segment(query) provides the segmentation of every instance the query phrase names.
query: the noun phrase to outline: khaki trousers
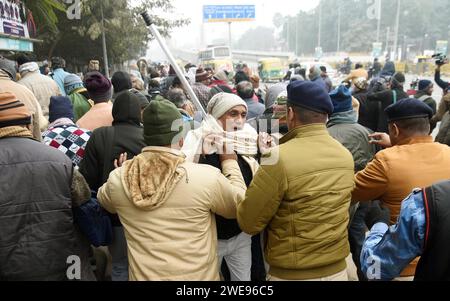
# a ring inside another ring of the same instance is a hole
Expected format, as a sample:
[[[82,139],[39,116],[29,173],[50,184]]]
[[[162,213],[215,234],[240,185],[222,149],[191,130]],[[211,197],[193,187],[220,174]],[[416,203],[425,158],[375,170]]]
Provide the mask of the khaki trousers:
[[[295,280],[298,281],[349,281],[348,276],[347,269],[346,269],[336,274],[326,277],[314,279],[302,280]],[[271,275],[268,275],[268,281],[289,281],[291,280],[286,280],[275,277]]]

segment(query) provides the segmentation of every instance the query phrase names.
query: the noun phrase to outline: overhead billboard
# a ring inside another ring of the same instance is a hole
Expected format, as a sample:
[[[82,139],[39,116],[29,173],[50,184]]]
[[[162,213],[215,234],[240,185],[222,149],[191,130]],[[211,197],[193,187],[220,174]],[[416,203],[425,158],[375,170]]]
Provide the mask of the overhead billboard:
[[[27,25],[27,21],[25,15],[25,9],[20,1],[0,0],[0,34],[10,35],[19,37],[24,38],[29,38],[29,34]]]
[[[255,5],[204,5],[203,8],[203,19],[204,23],[225,22],[237,22],[254,21],[256,17],[256,12]]]
[[[440,40],[436,42],[436,53],[440,53],[446,55],[447,55],[448,51],[448,41],[442,40]]]
[[[383,43],[379,42],[377,42],[372,44],[372,57],[377,58],[382,56],[383,52]]]

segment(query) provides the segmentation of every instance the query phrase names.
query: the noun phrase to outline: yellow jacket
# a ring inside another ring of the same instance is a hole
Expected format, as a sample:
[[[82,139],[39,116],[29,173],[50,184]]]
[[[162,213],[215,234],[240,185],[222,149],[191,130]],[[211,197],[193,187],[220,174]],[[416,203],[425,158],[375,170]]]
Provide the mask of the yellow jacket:
[[[184,162],[184,156],[181,152],[165,148],[146,147],[142,154],[127,162],[120,168],[112,172],[107,183],[99,189],[98,198],[102,206],[111,213],[117,213],[124,227],[128,248],[129,272],[130,280],[139,281],[147,280],[156,281],[174,280],[181,281],[219,281],[217,250],[217,237],[214,212],[228,219],[236,218],[236,203],[244,198],[246,187],[237,162],[230,160],[223,162],[223,175],[216,169],[210,166]]]
[[[263,162],[247,192],[245,200],[238,205],[238,221],[242,230],[249,234],[256,234],[266,229],[265,257],[270,266],[270,275],[287,280],[303,280],[329,276],[342,271],[346,268],[345,258],[349,255],[349,247],[347,231],[351,192],[354,187],[354,164],[350,152],[329,135],[325,126],[320,123],[296,128],[281,139],[281,145],[273,151],[272,155],[279,158],[268,165]]]

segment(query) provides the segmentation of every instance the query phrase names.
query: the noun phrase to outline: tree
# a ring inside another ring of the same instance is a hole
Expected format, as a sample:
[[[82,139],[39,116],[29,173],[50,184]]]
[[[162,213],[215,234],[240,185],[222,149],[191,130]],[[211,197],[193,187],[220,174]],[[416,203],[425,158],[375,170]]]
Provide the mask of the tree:
[[[57,26],[58,19],[57,16],[57,11],[65,11],[66,7],[61,1],[55,0],[42,0],[38,1],[34,0],[22,0],[26,8],[28,8],[32,13],[38,29],[38,33],[47,30],[54,32],[58,31]]]
[[[94,58],[99,59],[103,57],[101,39],[102,28],[101,23],[101,5],[103,5],[105,24],[106,41],[108,50],[108,56],[112,64],[119,64],[127,60],[139,57],[144,54],[148,43],[152,38],[140,14],[143,10],[152,11],[158,8],[170,11],[173,7],[170,0],[144,0],[136,7],[131,7],[128,0],[91,0],[83,2],[80,20],[68,20],[64,12],[56,12],[58,32],[48,32],[43,44],[37,46],[37,52],[40,57],[49,58],[56,55],[63,56],[68,62],[78,66],[86,65],[88,61]],[[153,21],[160,29],[162,35],[168,36],[173,28],[188,24],[188,20],[183,19],[169,20],[154,16]]]
[[[337,48],[338,29],[338,8],[341,7],[341,50],[349,52],[360,51],[369,52],[376,38],[377,26],[377,20],[368,18],[369,7],[374,3],[358,0],[321,0],[322,10],[322,31],[321,46],[325,52],[335,52]],[[402,1],[398,42],[399,47],[403,45],[404,37],[413,50],[419,50],[425,35],[429,36],[428,45],[434,45],[437,40],[448,40],[450,36],[448,22],[448,15],[450,15],[450,7],[447,0],[409,0]],[[300,53],[312,54],[317,45],[318,27],[318,9],[307,12],[299,11],[297,17],[283,17],[281,22],[277,16],[275,26],[281,29],[281,37],[288,37],[290,50],[294,51],[296,40],[299,43],[298,47]],[[382,1],[382,12],[380,41],[384,43],[387,37],[391,46],[393,44],[397,5],[397,1]],[[299,21],[299,35],[296,39],[295,22]],[[390,27],[390,36],[386,37],[387,27]]]
[[[280,13],[276,13],[273,18],[273,24],[278,28],[282,26],[284,21],[283,22],[283,17]]]

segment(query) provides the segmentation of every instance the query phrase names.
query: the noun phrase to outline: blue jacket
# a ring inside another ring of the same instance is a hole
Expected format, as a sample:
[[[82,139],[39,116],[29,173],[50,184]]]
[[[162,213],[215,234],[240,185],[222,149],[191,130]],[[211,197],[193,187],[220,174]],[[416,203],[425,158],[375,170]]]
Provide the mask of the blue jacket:
[[[391,280],[399,276],[409,263],[417,257],[422,255],[424,245],[426,226],[426,218],[422,191],[420,190],[410,195],[404,202],[403,200],[400,216],[397,224],[391,227],[383,223],[378,223],[373,226],[371,231],[364,244],[361,254],[361,270],[367,275],[369,280]]]
[[[67,96],[64,87],[64,80],[66,76],[70,74],[62,69],[63,68],[59,68],[55,70],[54,70],[52,74],[52,77],[53,79],[57,84],[61,92],[62,97],[63,96]]]
[[[258,102],[257,102],[253,99],[245,99],[245,101],[248,107],[247,120],[248,120],[262,116],[265,111],[265,106],[262,104]]]

